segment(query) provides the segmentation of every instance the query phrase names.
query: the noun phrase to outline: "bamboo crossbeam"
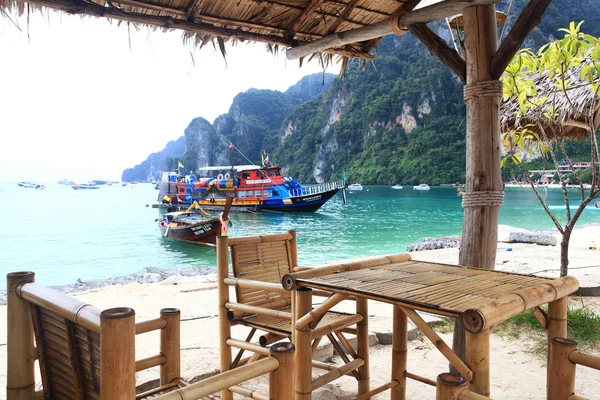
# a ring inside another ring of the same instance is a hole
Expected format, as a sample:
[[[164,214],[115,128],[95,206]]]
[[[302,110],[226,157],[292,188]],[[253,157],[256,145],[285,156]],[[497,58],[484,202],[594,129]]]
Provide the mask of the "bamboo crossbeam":
[[[435,332],[414,310],[404,307],[400,307],[402,310],[423,333],[455,368],[459,373],[469,381],[473,379],[473,374],[467,366]]]
[[[334,294],[325,301],[315,308],[310,312],[301,318],[297,320],[295,326],[297,330],[304,330],[312,322],[319,319],[320,317],[324,315],[333,307],[340,302],[344,300],[346,296],[342,294]],[[311,324],[311,328],[315,328]]]
[[[19,297],[29,302],[51,311],[88,329],[95,333],[100,333],[100,310],[93,306],[76,299],[57,292],[51,289],[35,283],[28,283],[17,288],[16,293]]]
[[[490,328],[507,319],[524,311],[565,297],[569,294],[575,292],[579,286],[578,281],[572,277],[568,276],[563,278],[549,281],[547,281],[545,285],[521,290],[504,296],[498,299],[483,304],[479,307],[469,309],[463,313],[463,320],[465,327],[469,332],[476,333]]]
[[[239,385],[235,385],[228,388],[231,392],[241,395],[247,398],[258,400],[270,400],[269,397],[259,393],[251,389],[249,389]]]
[[[566,399],[569,400],[590,400],[590,399],[580,396],[573,394]],[[459,400],[463,400],[462,398]],[[470,400],[472,399],[468,399],[466,400]],[[472,400],[476,400],[478,399],[474,399]]]
[[[402,253],[397,255],[389,256],[374,257],[363,260],[348,263],[315,268],[309,270],[287,274],[282,277],[282,286],[288,290],[292,290],[296,288],[298,279],[311,279],[342,272],[354,271],[368,268],[393,263],[399,263],[411,260],[411,256],[407,253]]]
[[[226,344],[229,346],[238,348],[253,352],[256,354],[260,355],[269,356],[269,349],[256,344],[246,342],[241,340],[230,338],[226,340]]]
[[[322,325],[317,328],[311,332],[311,340],[321,337],[328,334],[345,327],[355,324],[363,319],[363,315],[350,315],[350,316],[342,318],[331,323],[330,324]]]
[[[349,334],[353,335],[357,335],[357,329],[355,328],[348,327],[346,328],[340,329],[340,332]]]
[[[236,286],[242,288],[256,289],[263,290],[270,292],[283,293],[289,293],[279,283],[275,283],[265,282],[247,279],[229,277],[224,279],[224,283],[229,286]]]
[[[399,382],[394,380],[383,385],[373,389],[355,398],[354,400],[366,400],[371,398],[371,397],[397,386]]]
[[[430,22],[461,13],[469,7],[493,4],[501,0],[447,0],[409,12],[398,15],[386,20],[365,27],[332,34],[320,39],[304,45],[297,46],[287,50],[286,56],[288,60],[292,60],[307,56],[311,54],[320,52],[327,49],[339,47],[349,44],[361,42],[385,36],[393,33],[400,34],[402,30],[413,24]]]
[[[425,384],[436,387],[436,382],[428,378],[415,374],[405,371],[404,374],[405,377]]]
[[[162,329],[167,326],[167,321],[162,318],[157,318],[155,319],[149,320],[136,323],[136,335],[138,335],[152,331],[158,330]]]
[[[535,307],[531,309],[531,311],[538,321],[542,327],[543,329],[547,329],[548,326],[547,315],[540,307]]]
[[[245,305],[272,309],[276,309],[289,306],[291,303],[291,298],[279,298],[276,300],[269,299],[264,301],[258,302],[251,304],[247,304]],[[241,311],[227,311],[227,317],[230,321],[234,321],[242,318],[249,315],[253,315],[254,313],[249,314]]]
[[[280,335],[268,332],[264,334],[259,337],[259,344],[264,347],[265,347],[273,343],[277,342],[286,338],[288,336]]]
[[[334,333],[344,348],[350,355],[353,359],[358,358],[358,356],[355,350],[352,345],[343,334],[339,330]],[[368,346],[368,342],[367,343],[367,348]],[[359,357],[362,358],[364,357]],[[368,340],[368,336],[367,339]]]
[[[600,370],[600,356],[583,353],[578,351],[574,351],[569,354],[569,359],[572,363],[582,365],[593,369]]]
[[[142,359],[136,361],[135,371],[138,372],[157,366],[164,364],[167,360],[165,356],[161,354],[156,355],[152,356]]]
[[[196,398],[201,398],[220,391],[227,391],[229,387],[234,386],[272,371],[279,367],[279,361],[274,357],[269,357],[264,359],[235,369],[227,371],[163,395],[156,397],[155,400],[176,400]]]
[[[364,361],[361,359],[356,359],[346,364],[319,377],[312,380],[311,386],[313,391],[345,375],[349,372],[355,370],[363,365]]]
[[[312,360],[312,366],[319,369],[324,370],[331,371],[335,370],[340,367],[335,365],[315,360]],[[353,376],[353,371],[350,371],[345,374],[348,376]]]
[[[254,306],[239,303],[225,302],[225,308],[235,311],[240,311],[247,314],[257,314],[263,316],[270,317],[292,321],[292,314],[289,312],[280,311],[267,308]]]

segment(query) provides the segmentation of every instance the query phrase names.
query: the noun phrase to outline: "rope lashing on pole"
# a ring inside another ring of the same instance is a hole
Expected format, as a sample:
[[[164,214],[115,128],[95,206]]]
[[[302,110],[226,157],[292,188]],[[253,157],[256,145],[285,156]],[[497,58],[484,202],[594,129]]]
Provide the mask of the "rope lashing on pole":
[[[470,100],[482,97],[501,97],[503,94],[503,89],[502,82],[497,80],[491,80],[487,81],[484,81],[473,83],[468,84],[464,86],[464,99],[465,103]]]
[[[473,192],[462,192],[462,207],[485,207],[500,206],[503,204],[504,196],[504,191],[477,191]]]

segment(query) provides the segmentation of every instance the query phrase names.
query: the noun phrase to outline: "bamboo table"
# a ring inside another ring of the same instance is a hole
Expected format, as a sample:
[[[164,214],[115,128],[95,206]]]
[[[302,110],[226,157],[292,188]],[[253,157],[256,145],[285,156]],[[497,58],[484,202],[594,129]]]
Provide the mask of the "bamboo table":
[[[406,377],[436,386],[433,380],[407,372],[407,316],[422,331],[465,379],[470,382],[469,390],[488,397],[490,392],[489,359],[489,341],[491,329],[499,323],[526,310],[532,310],[539,321],[548,331],[548,341],[556,337],[566,337],[567,296],[578,289],[578,281],[572,277],[554,279],[411,260],[409,254],[398,254],[351,263],[305,270],[284,276],[282,283],[286,289],[300,291],[318,289],[330,291],[336,296],[354,296],[393,304],[393,349],[391,382],[372,390],[359,400],[391,388],[391,399],[405,399]],[[466,361],[462,361],[416,312],[417,310],[462,320],[466,329]],[[321,315],[330,305],[317,306],[310,314]],[[547,314],[538,306],[549,303]],[[301,323],[303,315],[297,311],[296,316]],[[297,352],[305,351],[297,343]],[[302,305],[296,300],[296,310]],[[296,365],[298,371],[305,367]]]

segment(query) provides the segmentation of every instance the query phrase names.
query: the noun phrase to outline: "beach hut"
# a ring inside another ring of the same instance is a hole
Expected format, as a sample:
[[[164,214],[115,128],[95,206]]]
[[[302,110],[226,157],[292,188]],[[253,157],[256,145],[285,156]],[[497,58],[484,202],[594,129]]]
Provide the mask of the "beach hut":
[[[444,0],[437,2],[414,0],[141,0],[0,0],[0,9],[6,14],[15,10],[20,13],[49,8],[72,14],[113,19],[165,29],[184,30],[186,39],[202,45],[212,41],[222,49],[227,41],[250,41],[266,43],[271,51],[285,50],[288,59],[320,58],[325,64],[340,57],[344,66],[350,58],[370,60],[374,57],[370,53],[384,36],[412,33],[465,83],[464,98],[466,103],[467,137],[466,184],[462,199],[464,218],[459,264],[493,270],[495,264],[499,207],[504,199],[500,165],[500,104],[502,93],[500,76],[531,30],[538,25],[551,0],[530,0],[502,43],[498,44],[495,5],[499,0]],[[464,36],[464,53],[460,55],[425,24],[459,14],[463,14]],[[459,349],[463,340],[458,335],[454,347]],[[465,349],[457,351],[462,357]]]

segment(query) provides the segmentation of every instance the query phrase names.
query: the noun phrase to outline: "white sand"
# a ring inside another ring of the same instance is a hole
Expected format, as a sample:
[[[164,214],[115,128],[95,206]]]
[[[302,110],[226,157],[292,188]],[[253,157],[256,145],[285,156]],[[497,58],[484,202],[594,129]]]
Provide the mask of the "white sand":
[[[218,368],[218,327],[216,315],[216,287],[214,274],[195,278],[172,277],[160,283],[148,284],[133,283],[123,286],[112,286],[73,295],[102,309],[119,306],[128,306],[135,309],[138,320],[156,318],[161,307],[178,307],[182,313],[181,361],[183,378],[188,380],[212,373]],[[494,334],[491,341],[491,355],[492,397],[498,399],[545,399],[545,360],[538,355],[532,354],[533,340],[525,338],[519,340],[504,338]],[[530,273],[542,272],[558,277],[559,259],[559,248],[524,244],[498,243],[497,269],[508,271]],[[578,278],[582,286],[600,286],[600,225],[594,225],[575,231],[571,243],[571,274]],[[417,339],[409,343],[409,371],[435,379],[436,375],[447,370],[447,362],[426,339]],[[378,345],[371,348],[371,370],[372,388],[390,380],[391,346]],[[351,399],[356,388],[355,380],[346,377],[315,392],[313,399]],[[591,399],[598,398],[600,373],[580,366],[577,373],[576,393]],[[391,306],[371,301],[369,314],[375,317],[370,324],[371,330],[385,330],[391,328]],[[445,249],[413,253],[413,258],[417,259],[456,264],[458,257],[458,249]],[[159,337],[157,331],[139,336],[136,345],[137,358],[141,358],[156,354],[159,348]],[[4,388],[6,381],[6,306],[2,305],[0,309],[0,354],[0,387]],[[409,382],[408,399],[435,398],[435,388],[415,382]],[[137,374],[139,384],[158,378],[157,368]],[[585,299],[587,305],[600,312],[600,301],[596,299]],[[235,327],[234,336],[244,336],[245,328]],[[259,388],[265,389],[265,379],[259,379],[253,383]],[[447,343],[451,343],[451,334],[441,334]],[[373,398],[378,399],[390,398],[388,392]],[[3,388],[0,392],[0,399],[6,398]],[[577,304],[577,299],[571,299],[571,304]],[[599,250],[590,250],[594,246]]]

